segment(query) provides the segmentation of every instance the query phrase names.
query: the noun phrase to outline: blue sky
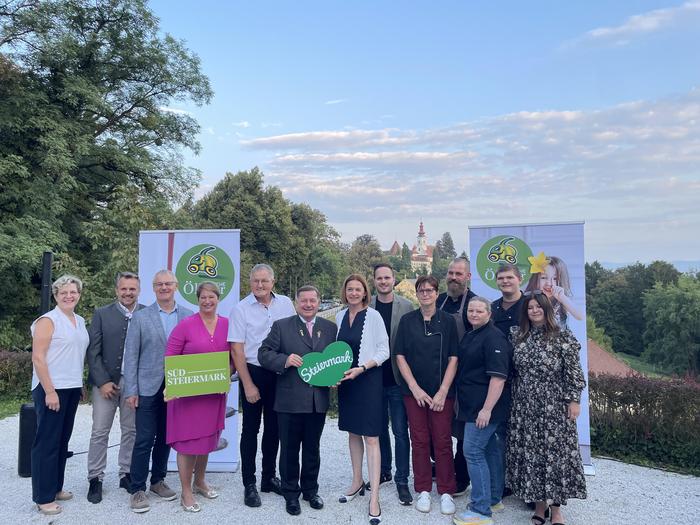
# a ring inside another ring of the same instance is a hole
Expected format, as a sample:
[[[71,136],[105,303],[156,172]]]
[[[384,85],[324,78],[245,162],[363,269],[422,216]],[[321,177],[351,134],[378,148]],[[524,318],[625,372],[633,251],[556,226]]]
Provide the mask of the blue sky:
[[[458,249],[466,248],[468,225],[586,220],[586,258],[610,261],[699,260],[700,191],[700,1],[571,2],[361,1],[240,2],[160,0],[151,2],[163,30],[182,40],[199,56],[216,94],[211,105],[200,108],[173,100],[170,109],[190,112],[202,125],[200,156],[186,155],[187,162],[204,173],[198,196],[212,188],[227,173],[260,166],[268,183],[279,186],[288,198],[321,209],[347,242],[364,233],[373,233],[386,249],[395,239],[412,244],[422,217],[431,243],[450,230]]]

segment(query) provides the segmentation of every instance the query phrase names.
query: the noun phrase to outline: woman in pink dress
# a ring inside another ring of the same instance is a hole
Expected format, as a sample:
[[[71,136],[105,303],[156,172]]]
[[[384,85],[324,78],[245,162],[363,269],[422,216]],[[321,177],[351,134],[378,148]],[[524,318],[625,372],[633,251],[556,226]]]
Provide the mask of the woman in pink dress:
[[[209,453],[216,450],[221,433],[224,428],[226,404],[226,394],[210,394],[190,397],[169,399],[167,406],[167,425],[166,440],[177,452],[177,460],[179,475],[182,487],[181,504],[186,511],[198,512],[202,509],[195,499],[193,492],[210,499],[218,497],[218,493],[212,489],[205,480],[205,475]],[[198,285],[197,294],[200,312],[182,320],[172,332],[167,343],[166,356],[229,351],[227,340],[228,328],[228,319],[216,314],[220,292],[216,284],[209,282],[203,282]]]

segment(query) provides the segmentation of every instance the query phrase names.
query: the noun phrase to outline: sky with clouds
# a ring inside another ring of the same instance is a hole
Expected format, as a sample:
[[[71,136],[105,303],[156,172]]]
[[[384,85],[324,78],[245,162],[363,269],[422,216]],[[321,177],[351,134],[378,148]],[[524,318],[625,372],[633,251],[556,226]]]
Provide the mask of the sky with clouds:
[[[202,153],[185,159],[204,174],[198,196],[209,190],[227,173],[261,167],[267,183],[279,186],[287,198],[319,208],[347,242],[364,233],[374,234],[386,249],[395,240],[413,243],[422,218],[431,243],[449,230],[459,250],[466,248],[468,225],[586,221],[586,259],[607,261],[700,260],[700,72],[700,1],[564,2],[363,1],[238,2],[159,0],[150,2],[164,30],[181,39],[198,55],[216,93],[212,104],[202,108],[174,102],[167,110],[190,112],[201,124]]]

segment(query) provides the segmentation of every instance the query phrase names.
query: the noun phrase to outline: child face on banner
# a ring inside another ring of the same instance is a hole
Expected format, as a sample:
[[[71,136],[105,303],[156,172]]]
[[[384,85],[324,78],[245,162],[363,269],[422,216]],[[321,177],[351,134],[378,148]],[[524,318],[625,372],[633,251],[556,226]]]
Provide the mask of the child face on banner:
[[[550,299],[553,294],[554,287],[558,287],[558,279],[556,269],[552,264],[548,264],[546,267],[544,272],[540,273],[538,286]]]

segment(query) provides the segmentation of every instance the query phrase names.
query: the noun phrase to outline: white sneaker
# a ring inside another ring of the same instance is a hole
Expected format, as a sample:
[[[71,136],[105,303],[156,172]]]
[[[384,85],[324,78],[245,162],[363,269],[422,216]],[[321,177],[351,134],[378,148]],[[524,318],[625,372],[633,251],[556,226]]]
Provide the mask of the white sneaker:
[[[454,514],[456,510],[455,505],[453,499],[451,495],[446,493],[441,495],[441,503],[440,505],[441,513],[446,515],[450,515]]]
[[[416,509],[421,512],[425,513],[429,513],[431,509],[431,501],[430,492],[422,491],[418,496],[416,502]]]

